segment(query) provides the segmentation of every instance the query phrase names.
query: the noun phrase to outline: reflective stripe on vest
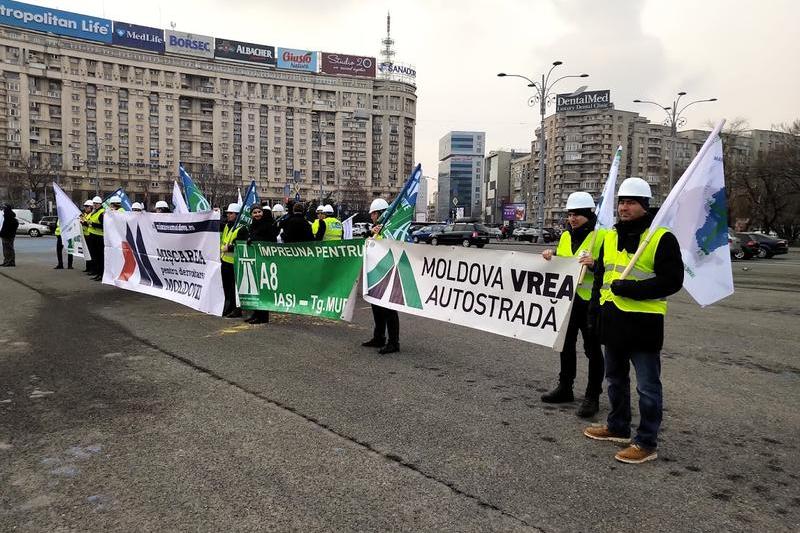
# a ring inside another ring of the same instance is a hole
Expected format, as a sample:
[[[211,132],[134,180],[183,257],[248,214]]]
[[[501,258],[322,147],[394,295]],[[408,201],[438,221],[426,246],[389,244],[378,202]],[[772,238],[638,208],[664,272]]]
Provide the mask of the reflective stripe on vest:
[[[230,251],[225,251],[226,247],[234,242],[242,226],[237,227],[233,230],[229,230],[227,223],[224,227],[221,237],[221,243],[220,248],[222,261],[232,264],[234,263],[234,252]]]
[[[556,253],[560,257],[578,257],[582,251],[589,250],[592,243],[592,238],[595,233],[597,234],[592,251],[592,258],[597,260],[603,241],[606,231],[604,228],[590,232],[578,248],[574,254],[572,250],[571,234],[567,231],[563,232],[560,238]],[[577,287],[577,293],[580,298],[586,301],[590,301],[592,287],[594,279],[593,273],[587,269],[582,283]]]
[[[625,250],[618,251],[618,235],[615,229],[606,232],[603,248],[605,270],[600,295],[600,301],[601,305],[610,300],[620,311],[650,313],[666,315],[667,305],[666,299],[644,300],[636,300],[615,295],[611,291],[610,286],[614,280],[619,279],[633,256]],[[655,231],[650,241],[628,275],[627,279],[641,281],[655,277],[654,269],[655,255],[661,238],[668,230],[660,226]],[[647,232],[640,236],[640,244]]]
[[[343,236],[343,227],[341,221],[334,217],[329,217],[324,220],[326,227],[325,233],[323,237],[323,241],[336,240],[342,240]]]
[[[100,216],[105,212],[105,208],[101,208],[95,211],[89,215],[87,219],[89,223],[88,230],[89,235],[103,236],[104,235],[102,222],[100,220]]]

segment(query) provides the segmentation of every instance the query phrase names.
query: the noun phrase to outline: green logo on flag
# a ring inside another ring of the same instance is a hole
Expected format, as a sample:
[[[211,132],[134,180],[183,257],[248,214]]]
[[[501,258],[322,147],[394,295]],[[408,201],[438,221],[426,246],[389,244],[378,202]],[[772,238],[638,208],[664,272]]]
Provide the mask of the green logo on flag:
[[[394,257],[390,249],[376,266],[367,273],[368,295],[381,300],[392,279],[392,290],[389,297],[390,302],[422,310],[422,302],[410,262],[405,251],[403,251],[399,261],[395,266]]]

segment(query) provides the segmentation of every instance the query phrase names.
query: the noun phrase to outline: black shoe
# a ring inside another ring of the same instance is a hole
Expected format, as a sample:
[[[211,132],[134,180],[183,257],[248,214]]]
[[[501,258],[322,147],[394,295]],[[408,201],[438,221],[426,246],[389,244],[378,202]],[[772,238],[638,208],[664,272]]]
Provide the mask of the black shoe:
[[[565,403],[574,401],[574,397],[572,387],[559,382],[557,387],[551,391],[542,395],[541,400],[546,403]]]
[[[378,353],[382,355],[387,354],[399,352],[399,344],[395,343],[389,343],[378,351]]]
[[[93,277],[92,276],[91,280],[96,281],[102,281],[103,276],[101,275],[97,275]]]
[[[241,318],[242,316],[242,310],[237,308],[230,312],[227,316],[229,318]]]
[[[57,266],[53,268],[55,269],[62,269],[64,268],[63,265],[57,265]]]
[[[364,347],[377,347],[379,348],[384,346],[385,342],[384,340],[376,339],[374,338],[362,343],[363,348]]]
[[[73,269],[73,266],[68,266],[67,269]]]
[[[591,418],[599,412],[599,398],[596,396],[585,396],[585,397],[581,404],[576,412],[576,415],[581,418]]]
[[[269,321],[268,319],[260,318],[254,318],[256,319],[252,319],[248,320],[249,323],[255,325],[268,323]]]
[[[5,267],[15,267],[15,262],[9,262],[1,265],[0,266]]]

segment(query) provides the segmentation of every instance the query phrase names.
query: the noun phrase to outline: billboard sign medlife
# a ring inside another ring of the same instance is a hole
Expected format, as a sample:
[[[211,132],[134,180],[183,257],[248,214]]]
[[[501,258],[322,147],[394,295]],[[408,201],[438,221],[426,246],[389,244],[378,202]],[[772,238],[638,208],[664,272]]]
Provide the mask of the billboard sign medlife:
[[[170,30],[164,30],[165,50],[168,53],[187,55],[198,57],[210,58],[214,58],[214,39],[213,37]]]
[[[604,90],[600,91],[587,91],[574,96],[570,94],[559,94],[556,98],[556,112],[578,111],[582,111],[600,109],[605,109],[611,107],[610,94],[610,90]]]
[[[300,70],[310,72],[317,72],[318,65],[317,52],[302,50],[283,48],[278,48],[277,61],[277,67],[283,69]]]
[[[112,39],[112,21],[107,19],[89,16],[36,6],[10,0],[0,0],[0,24],[18,27],[23,29],[46,32],[59,35],[109,43]]]
[[[326,74],[368,77],[376,77],[376,61],[374,57],[368,57],[331,53],[321,52],[321,72]]]
[[[113,36],[112,45],[121,46],[139,49],[161,53],[165,51],[163,30],[154,28],[136,25],[118,21],[114,21],[113,30]]]
[[[217,38],[213,56],[220,58],[262,64],[262,65],[276,66],[275,47],[271,46],[255,44],[226,39]]]

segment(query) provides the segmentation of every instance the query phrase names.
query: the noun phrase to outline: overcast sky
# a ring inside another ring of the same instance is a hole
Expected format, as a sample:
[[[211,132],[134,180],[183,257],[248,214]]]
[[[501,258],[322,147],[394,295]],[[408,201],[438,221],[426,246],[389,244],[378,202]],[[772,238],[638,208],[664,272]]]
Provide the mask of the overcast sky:
[[[529,148],[539,111],[526,105],[530,92],[522,80],[495,77],[501,71],[537,77],[556,59],[565,62],[558,70],[563,74],[589,73],[587,80],[565,80],[558,86],[559,92],[569,92],[585,82],[590,90],[609,89],[616,108],[641,112],[656,122],[663,118],[657,108],[631,103],[635,97],[669,103],[679,89],[696,98],[717,97],[719,102],[694,105],[688,112],[688,127],[703,127],[708,120],[744,118],[756,129],[800,118],[800,40],[797,35],[800,18],[800,2],[789,0],[443,0],[137,0],[133,3],[114,0],[32,1],[31,3],[157,27],[166,27],[174,20],[176,29],[270,45],[378,56],[389,9],[398,60],[416,66],[418,91],[416,156],[426,175],[436,176],[438,139],[450,130],[486,131],[486,149]]]

